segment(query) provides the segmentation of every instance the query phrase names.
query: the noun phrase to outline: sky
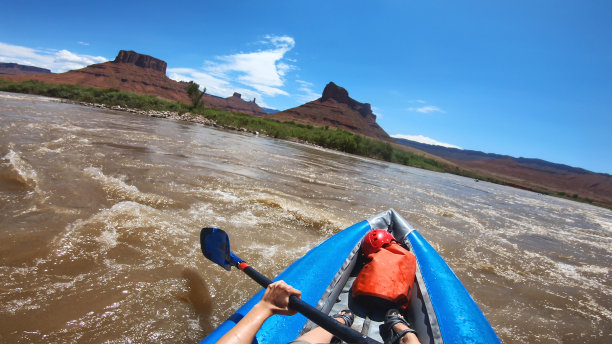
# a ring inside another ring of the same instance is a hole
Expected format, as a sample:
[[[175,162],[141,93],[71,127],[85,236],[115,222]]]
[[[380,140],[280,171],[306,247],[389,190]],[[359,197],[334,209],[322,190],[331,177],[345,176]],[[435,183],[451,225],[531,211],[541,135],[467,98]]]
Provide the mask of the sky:
[[[164,60],[168,63],[167,75],[176,80],[194,80],[212,94],[226,97],[238,91],[247,100],[255,99],[260,106],[283,110],[319,98],[326,84],[331,81],[345,88],[354,100],[371,104],[379,125],[390,135],[428,143],[526,158],[537,158],[612,175],[612,0],[415,1],[407,0],[354,1],[183,1],[170,1],[11,1],[3,4],[0,25],[0,62],[14,62],[42,67],[61,72],[114,59],[119,50],[132,50]]]

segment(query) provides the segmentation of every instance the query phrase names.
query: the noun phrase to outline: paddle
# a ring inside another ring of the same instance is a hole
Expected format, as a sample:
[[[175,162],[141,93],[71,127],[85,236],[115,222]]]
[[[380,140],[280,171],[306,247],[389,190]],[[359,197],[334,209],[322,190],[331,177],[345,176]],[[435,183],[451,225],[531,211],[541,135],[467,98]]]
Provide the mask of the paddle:
[[[229,237],[225,231],[215,228],[203,228],[200,235],[201,248],[205,257],[229,271],[234,266],[245,272],[250,277],[263,287],[266,288],[272,281],[257,271],[233,253],[231,251]],[[299,312],[315,323],[334,335],[348,343],[380,344],[380,342],[374,340],[340,323],[334,319],[306,303],[297,297],[292,295],[289,301],[290,308]]]

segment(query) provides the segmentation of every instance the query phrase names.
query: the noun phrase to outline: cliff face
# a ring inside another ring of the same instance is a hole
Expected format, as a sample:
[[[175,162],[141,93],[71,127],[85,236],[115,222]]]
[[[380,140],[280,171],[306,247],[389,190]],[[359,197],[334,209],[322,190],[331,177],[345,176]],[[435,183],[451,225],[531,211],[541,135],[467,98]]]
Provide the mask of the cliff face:
[[[331,99],[335,100],[340,103],[348,105],[352,109],[358,112],[365,118],[371,117],[375,122],[376,116],[372,112],[370,103],[360,103],[349,97],[347,90],[331,82],[326,86],[320,99],[320,102],[325,102]]]
[[[321,98],[297,107],[280,112],[267,115],[266,118],[272,118],[283,121],[292,121],[322,126],[326,125],[347,130],[356,133],[375,138],[393,142],[392,138],[376,123],[376,116],[372,112],[370,104],[366,103],[361,103],[351,98],[346,90],[331,81],[325,88]]]
[[[32,66],[22,65],[15,63],[0,63],[0,74],[16,75],[27,74],[51,74],[51,70],[42,68]]]
[[[150,69],[166,74],[167,63],[166,62],[148,55],[140,54],[133,51],[129,51],[121,50],[113,62],[116,63],[134,64],[135,65],[143,68]]]
[[[175,81],[166,76],[167,63],[159,59],[132,51],[121,50],[114,61],[91,65],[82,69],[69,71],[65,73],[45,75],[40,74],[32,75],[24,75],[2,76],[14,81],[37,80],[48,83],[63,84],[74,84],[106,89],[115,88],[123,91],[152,96],[174,101],[180,101],[190,105],[191,101],[185,90],[188,83]],[[208,106],[230,111],[258,115],[262,115],[266,112],[255,103],[242,100],[239,96],[224,98],[206,95],[203,98],[203,103]]]

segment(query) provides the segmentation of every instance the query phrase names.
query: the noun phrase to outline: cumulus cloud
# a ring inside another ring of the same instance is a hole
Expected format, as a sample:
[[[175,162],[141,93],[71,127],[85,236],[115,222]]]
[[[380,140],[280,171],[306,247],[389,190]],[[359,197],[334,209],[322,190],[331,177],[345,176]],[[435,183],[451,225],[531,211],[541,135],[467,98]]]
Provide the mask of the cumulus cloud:
[[[272,97],[281,95],[289,96],[288,92],[283,89],[285,85],[285,78],[290,71],[298,68],[293,64],[296,60],[286,58],[286,54],[296,46],[293,37],[283,36],[266,35],[263,39],[254,43],[259,47],[257,51],[218,56],[213,60],[204,61],[202,69],[182,68],[168,68],[168,76],[173,79],[181,81],[194,81],[207,89],[207,93],[227,97],[236,92],[242,93],[244,99],[257,98],[257,103],[266,107],[263,97],[267,96]],[[305,89],[299,88],[302,92],[308,94]]]
[[[423,136],[424,135],[407,135],[397,134],[395,135],[391,135],[391,137],[396,138],[404,139],[431,145],[436,145],[451,148],[463,149],[461,147],[454,145],[437,141],[431,138]]]
[[[444,111],[436,106],[426,105],[428,106],[416,107],[411,107],[407,109],[408,111],[413,112],[425,113],[425,114],[433,112],[438,112],[445,113]]]
[[[232,54],[233,55],[218,56],[215,61],[207,61],[204,71],[205,71],[218,78],[228,80],[234,80],[255,89],[268,96],[283,95],[288,95],[288,93],[280,88],[284,85],[283,77],[290,71],[296,68],[295,66],[283,61],[285,54],[295,47],[295,42],[293,38],[286,36],[273,36],[267,35],[263,41],[257,42],[265,47],[255,52]]]
[[[319,98],[321,95],[312,89],[314,85],[312,83],[302,80],[296,80],[296,81],[299,85],[297,89],[299,93],[296,96],[299,101],[304,103],[312,101]]]
[[[208,93],[209,93],[221,96],[231,96],[234,90],[229,81],[219,78],[207,73],[191,68],[167,68],[167,74],[169,78],[179,81],[192,81],[196,82],[203,87],[206,87]]]
[[[227,97],[231,96],[235,92],[241,93],[242,99],[249,100],[256,98],[259,105],[265,107],[269,106],[263,101],[261,93],[254,90],[233,85],[230,81],[219,78],[198,70],[190,68],[168,68],[167,73],[168,77],[174,80],[188,82],[193,81],[199,84],[202,88],[206,87],[206,93],[218,96]]]
[[[50,69],[53,72],[58,73],[70,70],[82,68],[92,64],[106,62],[106,58],[99,56],[94,56],[74,53],[64,49],[59,51],[35,49],[26,47],[8,44],[0,42],[0,62],[10,62]]]

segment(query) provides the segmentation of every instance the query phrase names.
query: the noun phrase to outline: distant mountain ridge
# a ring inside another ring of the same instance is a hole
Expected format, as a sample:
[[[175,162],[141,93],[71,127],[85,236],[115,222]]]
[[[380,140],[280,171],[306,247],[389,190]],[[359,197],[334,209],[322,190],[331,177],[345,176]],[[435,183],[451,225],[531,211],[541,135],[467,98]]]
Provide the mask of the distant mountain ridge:
[[[18,63],[0,63],[0,74],[16,75],[27,74],[51,74],[51,70],[47,69],[33,66],[17,64]]]
[[[261,108],[265,110],[264,111],[269,114],[274,113],[280,112],[281,110],[269,108],[263,107]]]
[[[612,206],[612,176],[604,173],[596,173],[580,168],[533,158],[515,158],[511,156],[459,149],[421,143],[404,139],[394,138],[397,143],[423,151],[450,161],[465,169],[469,170],[481,175],[490,176],[506,181],[515,186],[536,190],[548,191],[569,196],[577,195],[582,198],[589,199]]]
[[[372,112],[370,103],[361,103],[349,97],[347,90],[331,82],[326,85],[320,98],[297,107],[286,110],[276,113],[269,114],[265,117],[276,119],[282,121],[294,121],[298,123],[309,124],[320,126],[328,126],[347,130],[352,132],[387,141],[393,142],[392,138],[376,123],[376,115]]]
[[[523,165],[528,166],[540,170],[547,170],[553,173],[563,172],[581,174],[596,173],[584,169],[547,161],[535,158],[525,158],[521,157],[517,158],[511,156],[492,153],[487,153],[471,150],[466,150],[422,143],[405,139],[394,138],[395,141],[403,145],[415,148],[449,160],[460,161],[477,161],[503,159],[511,159]]]

